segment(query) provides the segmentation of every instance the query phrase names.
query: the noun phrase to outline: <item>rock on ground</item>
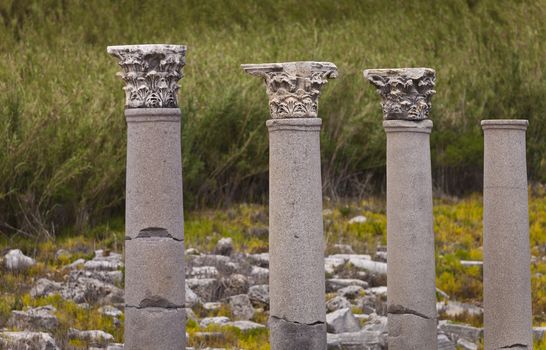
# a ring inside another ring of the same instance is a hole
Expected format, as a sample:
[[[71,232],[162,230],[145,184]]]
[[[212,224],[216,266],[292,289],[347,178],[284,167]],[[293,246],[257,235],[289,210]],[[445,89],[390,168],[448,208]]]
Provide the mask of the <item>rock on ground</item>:
[[[29,332],[25,331],[23,332],[0,332],[0,349],[29,350],[59,350],[53,338],[48,333],[36,332]]]
[[[344,308],[327,314],[326,317],[327,331],[334,334],[350,332],[355,332],[360,330],[360,326],[358,321],[352,313],[350,308]]]
[[[185,300],[186,306],[191,308],[198,304],[202,304],[201,300],[197,294],[193,292],[192,288],[191,290],[186,284],[185,286]]]
[[[68,332],[69,339],[76,339],[88,342],[89,345],[96,346],[105,346],[114,341],[114,337],[110,334],[100,330],[90,330],[82,331],[72,328]]]
[[[438,334],[438,338],[437,336],[438,342],[438,350],[456,350],[455,344],[444,334]]]
[[[248,295],[251,302],[255,307],[262,307],[268,310],[270,301],[269,296],[269,285],[265,284],[260,285],[255,285],[249,288]]]
[[[327,333],[327,350],[382,350],[386,349],[386,344],[385,337],[378,331],[371,331],[362,329],[364,330],[356,332],[349,332],[338,334]]]
[[[231,237],[224,237],[226,238],[222,238],[218,241],[214,251],[215,251],[215,254],[223,255],[225,256],[229,256],[232,254],[233,250],[233,241]]]
[[[226,324],[230,322],[230,318],[223,316],[217,316],[215,317],[207,317],[202,319],[200,323],[200,327],[202,328],[206,328],[208,326],[212,324],[215,325],[222,325]]]
[[[229,304],[233,315],[235,319],[240,320],[247,320],[251,319],[254,315],[255,311],[252,305],[248,295],[244,294],[233,296],[229,298]]]
[[[243,331],[247,331],[249,330],[265,328],[265,326],[251,321],[243,320],[237,320],[239,321],[229,322],[224,325],[229,326],[231,326],[239,329]]]
[[[31,290],[30,294],[32,298],[47,296],[55,293],[61,291],[62,287],[61,283],[55,282],[45,278],[40,278]]]
[[[341,296],[337,296],[327,301],[326,305],[327,311],[332,312],[341,309],[347,308],[351,308],[351,304],[345,297]]]
[[[4,264],[8,270],[13,271],[23,270],[35,265],[36,261],[29,257],[24,255],[21,250],[17,249],[13,249],[8,252],[4,257]]]
[[[58,319],[54,314],[56,310],[53,306],[49,305],[43,307],[33,308],[23,311],[18,311],[16,310],[12,311],[10,319],[8,321],[8,325],[17,329],[31,331],[53,331],[58,327],[59,323]]]

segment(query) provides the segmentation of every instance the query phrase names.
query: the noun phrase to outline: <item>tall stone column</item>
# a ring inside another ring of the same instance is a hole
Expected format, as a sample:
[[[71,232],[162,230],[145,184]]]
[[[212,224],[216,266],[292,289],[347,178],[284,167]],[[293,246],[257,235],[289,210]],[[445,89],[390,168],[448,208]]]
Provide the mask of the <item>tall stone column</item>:
[[[431,165],[429,138],[433,123],[428,117],[435,83],[435,71],[428,68],[405,68],[401,69],[376,69],[364,71],[364,75],[377,89],[382,98],[383,124],[387,138],[387,242],[389,258],[387,271],[388,335],[389,350],[430,350],[437,349],[437,323],[435,277],[435,251],[433,227]]]
[[[124,89],[126,93],[125,114],[127,125],[126,226],[125,255],[126,264],[125,277],[125,350],[148,350],[152,349],[173,350],[185,349],[185,292],[184,247],[180,120],[181,115],[177,101],[178,81],[182,76],[181,70],[185,63],[186,46],[166,45],[137,45],[133,46],[108,46],[108,53],[118,58],[122,70],[119,74],[126,85]]]
[[[486,350],[511,349],[532,349],[532,323],[528,200],[526,154],[526,138],[527,120],[483,120],[481,123],[484,133],[484,235],[483,239],[484,255],[483,281],[484,285],[484,333]]]
[[[320,143],[321,120],[318,116],[318,100],[321,89],[328,79],[336,77],[337,69],[334,64],[325,62],[292,62],[285,63],[241,65],[246,72],[263,78],[267,89],[271,119],[266,123],[269,130],[270,150],[269,226],[270,278],[270,341],[272,350],[326,350],[325,302],[324,240],[323,236]]]

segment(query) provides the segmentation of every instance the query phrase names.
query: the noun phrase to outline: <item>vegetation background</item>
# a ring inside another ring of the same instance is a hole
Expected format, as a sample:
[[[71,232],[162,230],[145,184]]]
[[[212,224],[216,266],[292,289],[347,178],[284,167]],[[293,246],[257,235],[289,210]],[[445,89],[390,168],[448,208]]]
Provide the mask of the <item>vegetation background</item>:
[[[266,0],[254,1],[58,0],[0,0],[0,229],[3,233],[50,237],[68,228],[85,229],[111,218],[123,216],[126,141],[122,83],[116,76],[117,62],[106,54],[107,44],[170,43],[188,44],[187,63],[179,99],[183,115],[183,159],[186,208],[218,207],[237,202],[264,202],[268,192],[268,142],[265,120],[269,117],[263,82],[242,73],[239,64],[297,60],[333,61],[341,71],[338,79],[330,81],[320,99],[320,115],[323,119],[322,144],[324,194],[331,199],[353,198],[384,190],[385,143],[378,95],[361,75],[364,68],[420,66],[433,67],[437,72],[437,94],[433,99],[432,119],[435,123],[432,139],[433,174],[436,193],[454,195],[481,190],[483,140],[479,120],[491,118],[529,118],[528,145],[529,178],[533,181],[546,182],[546,81],[544,64],[546,56],[546,1],[459,0],[437,1]]]
[[[187,246],[210,251],[220,237],[232,237],[237,250],[253,253],[268,251],[267,235],[258,236],[252,232],[267,232],[268,140],[265,122],[269,114],[263,82],[242,72],[239,64],[303,60],[332,61],[339,67],[339,78],[330,81],[321,94],[319,113],[324,122],[321,137],[327,253],[335,243],[350,243],[357,252],[371,252],[386,242],[386,220],[383,196],[385,180],[385,141],[378,95],[361,74],[367,68],[426,66],[437,70],[437,84],[431,117],[434,122],[431,147],[433,167],[437,286],[455,300],[481,304],[483,287],[480,267],[463,266],[460,260],[482,260],[482,198],[474,192],[481,192],[483,145],[480,119],[519,118],[530,119],[527,142],[530,189],[530,226],[534,324],[546,326],[546,60],[546,0],[335,0],[0,0],[0,252],[14,246],[39,261],[28,273],[11,273],[0,267],[0,326],[4,326],[12,310],[52,303],[62,324],[56,335],[63,345],[68,327],[107,330],[120,342],[124,330],[102,315],[96,307],[84,312],[72,302],[54,298],[31,298],[28,293],[37,278],[52,275],[59,277],[63,266],[81,257],[90,258],[97,247],[120,253],[123,246],[123,228],[126,138],[123,83],[116,77],[117,61],[106,54],[107,45],[154,43],[187,44],[188,50],[179,100],[183,116],[182,130],[185,208],[191,210],[185,221]],[[267,347],[267,329],[244,340],[239,333],[228,337],[230,342],[249,348]],[[466,315],[460,320],[479,327],[483,320]],[[366,215],[366,223],[352,226],[350,219],[356,215]],[[74,252],[69,260],[56,257],[59,248]],[[200,329],[189,323],[189,333]]]

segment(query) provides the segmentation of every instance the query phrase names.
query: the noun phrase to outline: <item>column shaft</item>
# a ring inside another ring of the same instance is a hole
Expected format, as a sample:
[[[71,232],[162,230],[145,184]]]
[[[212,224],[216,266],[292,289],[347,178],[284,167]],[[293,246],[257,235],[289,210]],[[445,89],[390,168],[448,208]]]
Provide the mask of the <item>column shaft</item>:
[[[387,137],[387,236],[389,259],[387,276],[388,284],[388,302],[389,350],[437,349],[436,320],[435,269],[432,198],[431,166],[429,136],[432,126],[431,120],[415,121],[387,120],[383,123]]]
[[[273,119],[268,121],[270,144],[270,193],[269,206],[270,233],[269,237],[270,259],[270,307],[271,349],[276,350],[300,349],[319,350],[326,349],[326,336],[324,294],[325,290],[323,225],[322,218],[322,197],[320,151],[320,136],[321,118],[293,118],[291,119]]]
[[[126,237],[125,252],[126,260],[125,283],[125,349],[134,350],[145,350],[157,348],[168,350],[179,350],[185,348],[185,315],[183,307],[185,302],[182,185],[180,131],[180,110],[176,108],[125,109],[128,128],[126,200]]]
[[[527,120],[483,120],[482,125],[484,132],[484,235],[483,239],[484,253],[484,333],[486,350],[495,350],[503,348],[532,349],[532,325],[530,259],[527,178],[525,136],[527,125]]]

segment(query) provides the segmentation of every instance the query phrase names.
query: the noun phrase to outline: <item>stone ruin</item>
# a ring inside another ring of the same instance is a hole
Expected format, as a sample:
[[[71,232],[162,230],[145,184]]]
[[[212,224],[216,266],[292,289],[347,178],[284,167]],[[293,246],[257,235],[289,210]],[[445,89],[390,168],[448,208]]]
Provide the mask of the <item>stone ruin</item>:
[[[181,115],[177,101],[178,82],[182,77],[186,47],[175,45],[108,46],[108,53],[118,58],[126,93],[125,114],[128,129],[127,136],[125,322],[125,350],[185,350],[185,299],[184,248],[180,122]],[[243,64],[243,71],[264,79],[271,117],[266,123],[269,131],[270,154],[269,243],[270,342],[272,350],[326,350],[327,332],[324,302],[325,280],[320,151],[321,120],[318,116],[318,98],[327,80],[337,76],[337,66],[328,62],[289,62],[266,64]],[[384,117],[383,124],[387,138],[387,233],[389,262],[387,274],[388,349],[393,350],[438,350],[430,144],[429,139],[433,124],[429,117],[435,84],[435,71],[429,68],[367,69],[363,75],[379,92]],[[486,350],[511,349],[532,349],[530,263],[525,140],[527,120],[483,120],[482,125],[484,132],[484,333]]]

